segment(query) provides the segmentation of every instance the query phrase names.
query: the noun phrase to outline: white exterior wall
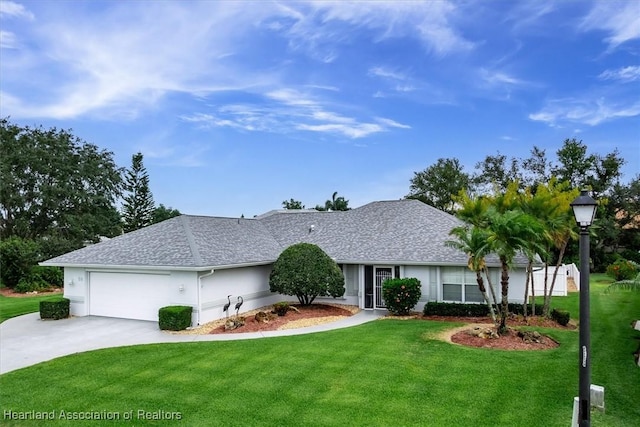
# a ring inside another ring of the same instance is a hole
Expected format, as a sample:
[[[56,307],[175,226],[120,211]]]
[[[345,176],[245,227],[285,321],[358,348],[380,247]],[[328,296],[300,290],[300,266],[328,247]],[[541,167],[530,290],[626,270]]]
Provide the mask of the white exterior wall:
[[[81,268],[64,268],[64,297],[70,299],[70,315],[75,316],[84,316],[88,315],[88,279],[85,269]]]
[[[269,292],[269,276],[271,269],[271,265],[215,270],[214,273],[200,279],[200,295],[201,301],[199,323],[201,324],[225,317],[225,313],[221,310],[228,301],[226,295],[231,295],[231,306],[229,310],[229,315],[235,314],[235,306],[238,296],[243,296],[244,302],[240,311],[248,311],[278,302],[287,299],[279,294]]]
[[[509,271],[509,285],[508,298],[509,302],[514,303],[524,303],[524,294],[526,282],[526,268],[515,268]],[[497,296],[500,301],[501,295],[501,286],[498,279],[497,285]]]
[[[431,268],[436,268],[438,267],[420,266],[413,266],[409,265],[404,267],[404,272],[403,277],[408,278],[416,278],[420,280],[421,286],[421,296],[417,304],[414,309],[414,311],[422,312],[426,303],[430,300],[430,290]]]

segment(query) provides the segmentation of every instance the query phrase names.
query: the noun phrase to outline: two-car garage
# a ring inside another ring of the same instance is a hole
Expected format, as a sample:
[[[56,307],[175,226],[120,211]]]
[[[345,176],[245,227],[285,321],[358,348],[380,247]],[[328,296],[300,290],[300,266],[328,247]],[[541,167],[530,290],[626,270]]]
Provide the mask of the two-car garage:
[[[170,298],[169,290],[170,280],[170,274],[144,273],[90,272],[88,284],[88,315],[135,319],[141,320],[158,321],[158,309],[169,304]]]

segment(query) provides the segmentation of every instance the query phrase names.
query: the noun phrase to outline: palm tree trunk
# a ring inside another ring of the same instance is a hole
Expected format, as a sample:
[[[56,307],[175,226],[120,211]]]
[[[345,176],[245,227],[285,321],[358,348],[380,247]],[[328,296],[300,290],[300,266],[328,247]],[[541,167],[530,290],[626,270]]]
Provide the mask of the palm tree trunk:
[[[535,291],[534,278],[533,271],[530,272],[531,276],[531,306],[532,316],[536,316],[536,308],[535,303],[536,305],[535,296]]]
[[[506,324],[506,320],[508,313],[508,290],[509,282],[508,265],[505,259],[501,259],[501,294],[502,298],[501,319],[500,325],[498,331],[499,334],[504,334],[507,330]]]
[[[543,313],[545,317],[550,317],[550,301],[551,297],[555,284],[557,276],[559,269],[562,264],[562,260],[567,246],[568,244],[568,240],[565,240],[560,250],[560,251],[553,275],[551,286],[548,295],[545,295],[544,303],[543,308]]]
[[[485,275],[487,279],[487,282],[489,286],[490,292],[492,299],[492,304],[495,308],[498,315],[500,315],[501,311],[500,307],[497,303],[497,297],[495,293],[495,290],[492,284],[488,268],[484,268]]]
[[[523,305],[523,312],[525,320],[525,322],[528,322],[528,294],[529,288],[530,278],[532,278],[532,261],[530,258],[528,263],[527,270],[527,274],[524,294]]]
[[[485,286],[484,285],[484,281],[481,274],[481,270],[477,271],[476,272],[476,278],[478,285],[480,291],[485,301],[489,308],[491,317],[494,324],[495,325],[497,324],[496,317],[492,304],[488,297]]]

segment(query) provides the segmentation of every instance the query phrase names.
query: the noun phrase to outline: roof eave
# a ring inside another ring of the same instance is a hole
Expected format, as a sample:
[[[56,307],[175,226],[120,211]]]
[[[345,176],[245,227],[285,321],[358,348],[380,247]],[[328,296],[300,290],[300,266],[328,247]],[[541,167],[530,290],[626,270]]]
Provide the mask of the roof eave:
[[[133,265],[119,264],[115,265],[111,264],[94,264],[72,263],[49,263],[46,261],[38,264],[42,266],[47,266],[69,268],[98,269],[103,270],[107,269],[112,270],[131,270],[156,271],[160,270],[181,271],[195,271],[216,270],[237,268],[257,266],[268,265],[272,264],[275,260],[270,261],[260,261],[235,264],[215,265],[187,266],[163,265]]]

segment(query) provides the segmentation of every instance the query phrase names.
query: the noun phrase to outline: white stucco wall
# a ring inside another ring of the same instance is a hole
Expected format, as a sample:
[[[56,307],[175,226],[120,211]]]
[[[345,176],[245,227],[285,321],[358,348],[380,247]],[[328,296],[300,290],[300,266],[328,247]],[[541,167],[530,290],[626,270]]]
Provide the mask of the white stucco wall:
[[[88,315],[88,300],[87,296],[88,288],[87,277],[85,269],[81,268],[68,268],[64,268],[64,297],[70,299],[70,314],[73,316],[84,316]]]
[[[228,301],[226,295],[231,295],[231,306],[229,310],[229,315],[235,314],[234,308],[240,295],[244,300],[240,312],[251,310],[286,299],[280,295],[269,291],[269,276],[272,266],[258,266],[215,270],[214,273],[200,279],[201,311],[199,320],[200,324],[225,317],[225,313],[221,310]]]

